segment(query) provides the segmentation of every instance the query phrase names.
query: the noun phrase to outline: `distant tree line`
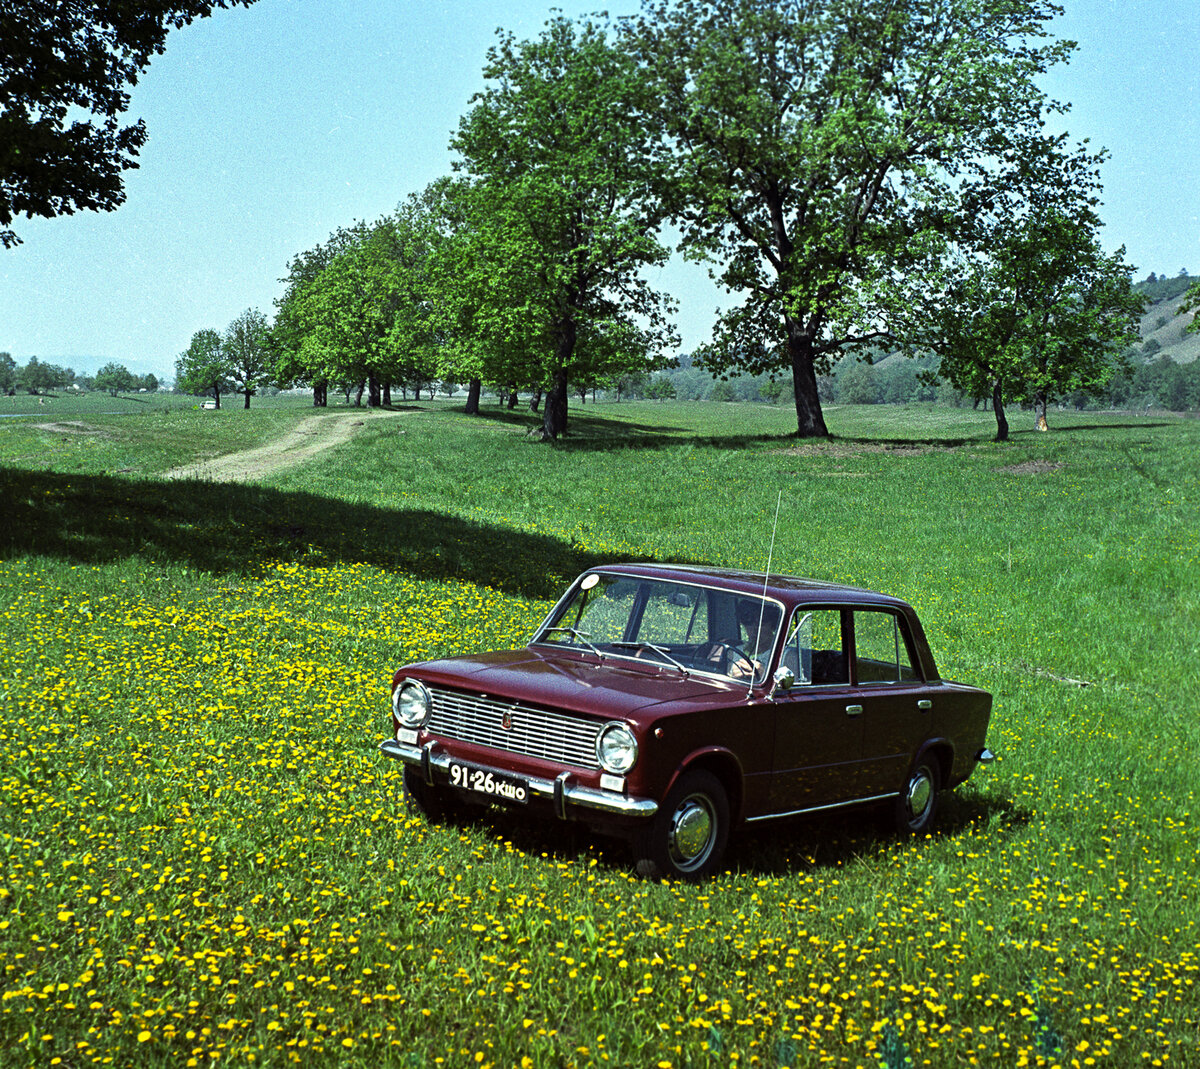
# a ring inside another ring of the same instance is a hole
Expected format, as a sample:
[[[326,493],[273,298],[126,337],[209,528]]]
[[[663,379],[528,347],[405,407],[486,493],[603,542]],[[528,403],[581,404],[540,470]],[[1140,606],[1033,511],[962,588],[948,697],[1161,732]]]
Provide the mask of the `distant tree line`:
[[[18,365],[9,353],[0,351],[0,393],[10,395],[23,391],[30,394],[39,395],[62,389],[76,389],[82,391],[100,390],[114,394],[159,390],[159,379],[152,373],[136,376],[122,364],[110,362],[100,368],[94,376],[77,374],[74,369],[41,361],[36,357],[31,357],[25,365]]]

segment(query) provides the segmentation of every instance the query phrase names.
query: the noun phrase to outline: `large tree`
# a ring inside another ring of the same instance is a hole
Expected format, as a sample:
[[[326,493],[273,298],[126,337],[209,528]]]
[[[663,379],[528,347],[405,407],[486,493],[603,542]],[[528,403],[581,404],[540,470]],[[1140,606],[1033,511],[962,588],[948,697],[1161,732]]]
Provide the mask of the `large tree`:
[[[211,389],[218,409],[220,405],[220,394],[228,388],[229,370],[220,333],[211,329],[203,329],[194,333],[187,350],[180,354],[175,363],[175,389],[186,393],[201,394]]]
[[[51,217],[86,209],[111,211],[124,201],[123,172],[138,166],[136,158],[148,135],[143,121],[120,125],[129,102],[129,91],[154,55],[162,52],[168,31],[209,15],[214,7],[247,6],[255,0],[186,0],[179,2],[112,0],[24,0],[18,3],[0,3],[0,245],[11,247],[21,240],[9,227],[17,215]]]
[[[359,229],[356,240],[347,243],[302,290],[297,309],[297,323],[303,335],[301,358],[311,376],[346,383],[369,384],[368,404],[377,407],[392,382],[425,381],[434,377],[435,365],[429,351],[424,269],[428,254],[420,211],[411,202],[394,215]]]
[[[923,265],[913,265],[897,283],[886,320],[911,355],[933,352],[941,357],[939,375],[976,400],[991,397],[999,441],[1007,439],[1009,428],[1003,405],[1014,398],[1035,405],[1038,429],[1047,430],[1047,401],[1076,393],[1100,393],[1124,360],[1123,353],[1138,340],[1138,322],[1145,300],[1131,288],[1132,268],[1124,262],[1124,250],[1104,254],[1098,237],[1099,169],[1106,154],[1068,145],[1066,137],[1038,133],[1008,147],[1003,154],[972,165],[953,193],[957,206],[945,228],[948,239]]]
[[[461,264],[482,359],[526,368],[532,360],[541,371],[533,385],[548,387],[543,417],[543,437],[554,440],[567,428],[568,379],[586,352],[579,339],[602,330],[599,324],[635,318],[656,345],[674,340],[666,319],[670,304],[645,282],[644,269],[664,263],[669,254],[656,238],[663,214],[649,191],[649,143],[637,112],[645,110],[645,84],[629,55],[611,46],[605,27],[589,21],[578,25],[555,16],[538,39],[520,42],[505,32],[490,50],[484,72],[490,86],[476,96],[451,145],[462,155],[461,170],[470,179],[471,225]],[[482,377],[504,384],[517,381],[511,367]]]
[[[326,407],[328,398],[328,386],[332,360],[314,335],[306,303],[309,291],[319,276],[336,257],[361,242],[368,231],[366,224],[360,222],[333,232],[326,242],[296,255],[289,263],[287,276],[279,281],[285,284],[284,294],[276,300],[276,313],[269,340],[276,380],[282,385],[287,386],[304,383],[312,386],[314,407]]]
[[[714,275],[728,290],[747,294],[744,304],[721,315],[703,359],[712,370],[791,371],[799,436],[826,436],[816,376],[828,370],[843,348],[876,339],[880,332],[874,296],[923,244],[924,232],[939,216],[925,212],[928,199],[999,131],[1039,127],[1047,104],[1034,79],[1069,51],[1069,45],[1038,40],[1058,8],[1045,0],[645,0],[643,15],[627,24],[629,47],[639,56],[659,102],[653,116],[662,129],[664,156],[672,171],[665,190],[687,257],[714,263]]]
[[[233,379],[236,390],[244,394],[244,408],[249,410],[252,394],[271,381],[270,352],[268,346],[269,325],[264,315],[256,309],[247,309],[230,323],[220,343],[228,375]]]

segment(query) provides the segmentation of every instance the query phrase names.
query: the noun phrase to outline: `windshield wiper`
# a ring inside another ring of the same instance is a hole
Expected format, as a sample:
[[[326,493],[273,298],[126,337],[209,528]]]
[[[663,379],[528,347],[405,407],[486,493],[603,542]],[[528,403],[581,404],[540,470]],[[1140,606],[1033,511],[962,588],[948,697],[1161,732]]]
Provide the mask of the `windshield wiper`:
[[[564,632],[596,654],[598,658],[603,662],[605,654],[589,641],[590,633],[580,631],[575,628],[567,626],[553,626],[545,629],[543,633],[554,632]]]
[[[658,645],[647,642],[617,641],[610,644],[615,647],[620,648],[649,649],[661,656],[673,666],[680,670],[685,677],[690,675],[689,669],[683,664],[672,656],[668,650]]]

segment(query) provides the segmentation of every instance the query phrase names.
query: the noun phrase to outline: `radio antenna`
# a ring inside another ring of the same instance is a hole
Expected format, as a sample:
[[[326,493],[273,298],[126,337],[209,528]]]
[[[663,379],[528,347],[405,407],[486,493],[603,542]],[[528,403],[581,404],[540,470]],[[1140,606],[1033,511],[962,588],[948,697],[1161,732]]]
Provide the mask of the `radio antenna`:
[[[760,611],[756,641],[761,642],[761,634],[763,621],[765,614],[765,604],[769,579],[773,558],[773,549],[776,535],[782,496],[782,489],[778,493],[776,510],[769,550],[767,565],[764,576],[762,599],[760,603]],[[751,671],[748,695],[752,692],[754,681],[754,673]]]

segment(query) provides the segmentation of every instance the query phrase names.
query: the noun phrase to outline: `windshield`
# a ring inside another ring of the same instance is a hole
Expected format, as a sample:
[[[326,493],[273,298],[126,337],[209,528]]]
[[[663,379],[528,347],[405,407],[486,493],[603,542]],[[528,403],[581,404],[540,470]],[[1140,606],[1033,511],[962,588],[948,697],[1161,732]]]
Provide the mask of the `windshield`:
[[[589,650],[602,658],[615,657],[643,659],[672,666],[685,674],[700,672],[762,683],[769,670],[782,612],[778,603],[755,596],[698,585],[595,572],[585,576],[533,641]]]

